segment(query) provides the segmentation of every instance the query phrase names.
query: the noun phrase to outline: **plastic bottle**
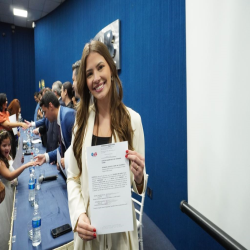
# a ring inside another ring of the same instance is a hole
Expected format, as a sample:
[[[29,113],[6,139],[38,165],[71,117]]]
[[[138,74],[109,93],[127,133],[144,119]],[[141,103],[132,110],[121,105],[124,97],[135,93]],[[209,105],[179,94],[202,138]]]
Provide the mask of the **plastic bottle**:
[[[29,169],[30,175],[32,172],[35,168],[34,166],[30,166]],[[31,151],[30,160],[30,161],[34,161],[33,151],[32,153]]]
[[[33,152],[31,152],[30,159],[30,161],[34,161],[34,156]]]
[[[34,206],[35,194],[35,186],[34,177],[32,173],[31,172],[28,186],[29,188],[29,201],[31,206]]]
[[[33,232],[32,245],[34,246],[38,246],[41,242],[41,217],[39,212],[39,208],[38,204],[35,204],[34,209],[32,221]]]
[[[22,117],[20,112],[18,115],[18,118],[19,122],[22,122]]]
[[[24,153],[22,154],[21,163],[24,163]]]
[[[33,167],[32,171],[33,177],[34,175],[34,179],[35,185],[37,183],[36,172],[35,171],[35,167]]]
[[[27,148],[28,146],[27,151],[27,152],[31,152],[31,141],[30,136],[31,135],[27,136]]]

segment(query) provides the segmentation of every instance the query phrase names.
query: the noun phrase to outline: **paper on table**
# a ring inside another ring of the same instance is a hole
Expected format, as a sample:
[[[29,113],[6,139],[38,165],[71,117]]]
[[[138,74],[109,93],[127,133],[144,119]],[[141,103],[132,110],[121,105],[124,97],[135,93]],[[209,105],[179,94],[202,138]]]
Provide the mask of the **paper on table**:
[[[9,121],[15,123],[16,123],[16,114],[12,114],[14,115],[9,116]],[[12,128],[14,135],[18,134],[17,133],[17,128]]]
[[[128,142],[119,142],[121,143],[116,143],[101,145],[99,146],[87,147],[87,162],[88,168],[89,190],[90,199],[91,223],[96,229],[99,234],[104,234],[131,231],[133,230],[133,220],[131,196],[129,160],[125,158],[125,153],[128,148]]]
[[[14,169],[17,169],[23,164],[21,163],[22,157],[23,144],[22,140],[19,140],[19,146],[17,151],[16,154],[15,158],[13,162],[13,165],[12,165]]]
[[[62,171],[66,178],[67,178],[67,174],[65,168],[64,170],[61,164],[61,156],[59,151],[57,148],[57,161]]]
[[[32,140],[32,143],[34,144],[41,143],[41,139],[36,139]]]

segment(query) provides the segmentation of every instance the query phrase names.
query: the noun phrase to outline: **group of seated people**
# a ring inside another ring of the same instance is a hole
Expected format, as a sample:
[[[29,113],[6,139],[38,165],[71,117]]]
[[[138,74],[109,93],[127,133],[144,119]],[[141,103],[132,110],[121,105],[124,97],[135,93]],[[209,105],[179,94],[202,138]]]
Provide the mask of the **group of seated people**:
[[[10,182],[16,178],[26,168],[32,164],[57,163],[57,149],[61,155],[61,166],[65,166],[64,156],[67,149],[68,164],[67,173],[68,207],[72,226],[74,233],[74,249],[138,249],[138,238],[135,212],[133,208],[133,217],[134,231],[100,235],[91,221],[88,187],[88,169],[85,155],[86,147],[124,141],[128,141],[128,148],[123,156],[130,161],[130,182],[136,192],[140,193],[145,192],[145,151],[144,134],[140,115],[130,108],[124,105],[122,101],[123,95],[123,88],[117,72],[115,64],[106,46],[98,41],[92,41],[84,46],[81,60],[72,65],[72,72],[73,87],[69,81],[62,84],[58,81],[52,84],[52,89],[46,88],[34,95],[37,105],[33,121],[19,121],[12,123],[8,121],[7,98],[5,94],[0,94],[0,179]],[[26,129],[31,126],[36,127],[33,133],[47,135],[46,153],[37,155],[35,163],[28,163],[15,170],[11,169],[11,154],[13,149],[11,131],[15,127]],[[2,206],[7,196],[7,184],[3,181],[5,188],[5,199],[2,200],[2,191],[0,197],[0,224],[2,225]],[[2,234],[2,226],[0,232],[0,249],[6,249],[6,245],[2,245],[2,240],[8,236]],[[74,97],[78,98],[77,102],[72,101]]]

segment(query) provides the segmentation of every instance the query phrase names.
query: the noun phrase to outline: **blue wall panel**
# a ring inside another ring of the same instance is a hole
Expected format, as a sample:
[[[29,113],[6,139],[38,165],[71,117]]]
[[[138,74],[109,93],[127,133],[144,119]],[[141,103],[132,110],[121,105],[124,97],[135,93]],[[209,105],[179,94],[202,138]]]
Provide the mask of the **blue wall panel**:
[[[36,88],[35,83],[35,62],[34,39],[34,30],[25,28],[17,27],[15,29],[15,33],[12,33],[10,24],[0,23],[0,93],[6,93],[8,98],[9,103],[14,99],[19,99],[21,103],[22,111],[22,115],[26,120],[31,120],[33,116],[36,104],[33,97]],[[2,36],[2,33],[5,33],[5,36]],[[38,83],[37,85],[37,91],[38,89]]]
[[[219,245],[182,213],[179,208],[180,201],[187,198],[187,146],[186,115],[186,69],[185,34],[185,0],[133,0],[129,1],[119,0],[104,1],[100,0],[71,0],[64,3],[56,10],[38,22],[35,31],[36,82],[44,78],[47,87],[57,80],[66,81],[71,80],[71,64],[80,59],[84,45],[100,31],[105,26],[117,19],[121,19],[121,66],[120,75],[124,88],[124,103],[141,114],[145,134],[146,146],[146,167],[149,174],[149,187],[153,189],[153,199],[146,198],[145,205],[145,211],[149,216],[161,229],[177,249],[195,249],[199,250],[222,249]]]

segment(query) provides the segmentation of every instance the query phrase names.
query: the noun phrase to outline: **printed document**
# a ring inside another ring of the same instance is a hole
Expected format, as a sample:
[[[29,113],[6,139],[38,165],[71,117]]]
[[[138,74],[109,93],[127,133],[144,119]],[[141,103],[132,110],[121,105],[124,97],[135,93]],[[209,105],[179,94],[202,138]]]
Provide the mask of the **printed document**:
[[[16,114],[12,114],[14,115],[9,116],[9,121],[15,123],[16,123]],[[16,128],[12,128],[12,130],[15,136],[17,133],[17,128],[15,127]]]
[[[127,141],[125,142],[114,143],[97,146],[87,147],[87,161],[89,185],[90,204],[91,216],[91,223],[96,229],[98,234],[103,234],[123,232],[133,230],[133,219],[131,195],[130,174],[129,160],[125,158],[126,151],[129,147]]]

